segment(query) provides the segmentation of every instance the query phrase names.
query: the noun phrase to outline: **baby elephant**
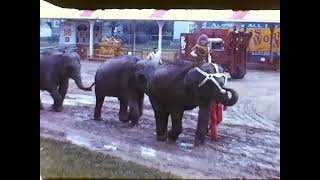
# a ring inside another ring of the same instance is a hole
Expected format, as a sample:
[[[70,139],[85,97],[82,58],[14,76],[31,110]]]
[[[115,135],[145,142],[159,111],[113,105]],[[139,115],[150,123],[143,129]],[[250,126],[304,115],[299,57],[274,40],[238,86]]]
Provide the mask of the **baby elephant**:
[[[117,97],[120,102],[119,120],[123,122],[127,122],[131,121],[131,126],[137,125],[139,117],[142,116],[143,110],[143,103],[146,84],[149,74],[153,72],[157,65],[148,61],[138,58],[139,57],[124,55],[126,56],[121,56],[108,60],[101,66],[98,69],[95,76],[95,88],[96,104],[94,114],[94,120],[102,120],[101,115],[101,110],[105,97],[106,96]],[[129,114],[127,111],[129,105]]]
[[[52,97],[54,101],[52,107],[54,111],[59,112],[63,110],[63,103],[68,87],[69,78],[73,78],[77,86],[81,89],[85,91],[91,91],[91,87],[84,87],[82,83],[81,74],[80,76],[81,69],[80,58],[79,54],[74,52],[68,53],[62,53],[58,52],[56,53],[48,53],[40,54],[40,90],[45,90],[49,92]],[[44,109],[43,108],[40,97],[40,109]]]

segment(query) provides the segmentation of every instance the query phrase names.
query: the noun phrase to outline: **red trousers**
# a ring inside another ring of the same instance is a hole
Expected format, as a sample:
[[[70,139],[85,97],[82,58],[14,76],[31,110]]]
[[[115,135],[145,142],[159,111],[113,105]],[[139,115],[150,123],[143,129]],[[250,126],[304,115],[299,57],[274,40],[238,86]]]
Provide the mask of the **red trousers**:
[[[222,104],[218,103],[213,103],[211,107],[211,115],[210,119],[209,126],[211,132],[211,136],[213,140],[216,140],[217,138],[217,128],[221,121],[222,121],[223,117],[223,112],[224,108]]]

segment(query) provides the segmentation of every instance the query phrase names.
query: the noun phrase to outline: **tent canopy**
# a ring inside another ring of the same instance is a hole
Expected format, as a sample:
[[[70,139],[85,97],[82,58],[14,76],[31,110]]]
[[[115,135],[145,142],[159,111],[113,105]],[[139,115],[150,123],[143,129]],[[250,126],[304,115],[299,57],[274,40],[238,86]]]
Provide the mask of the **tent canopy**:
[[[243,11],[221,10],[200,10],[178,9],[163,10],[147,9],[110,9],[90,11],[91,10],[82,10],[62,8],[49,3],[43,0],[40,0],[40,18],[69,19],[82,19],[105,20],[118,20],[116,19],[125,20],[164,20],[207,21],[229,21],[256,22],[269,22],[280,23],[280,10],[257,10]]]
[[[210,0],[202,1],[196,0],[176,1],[178,0],[163,1],[159,1],[129,0],[124,0],[120,1],[118,0],[114,0],[102,1],[77,0],[46,0],[46,1],[63,8],[74,8],[82,10],[111,9],[117,7],[120,9],[124,9],[130,7],[134,9],[146,9],[156,7],[156,9],[214,9],[225,10],[223,9],[242,10],[259,10],[263,9],[274,10],[280,10],[280,0],[268,0],[264,1],[258,0],[243,0],[239,1],[231,0]]]

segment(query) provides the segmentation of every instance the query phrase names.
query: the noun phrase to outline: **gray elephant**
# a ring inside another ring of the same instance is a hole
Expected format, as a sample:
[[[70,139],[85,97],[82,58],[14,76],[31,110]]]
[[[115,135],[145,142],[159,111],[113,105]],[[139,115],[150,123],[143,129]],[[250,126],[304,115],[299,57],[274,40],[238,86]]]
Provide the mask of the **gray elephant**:
[[[119,120],[123,122],[127,122],[131,121],[131,125],[133,126],[138,124],[138,118],[142,115],[143,111],[143,103],[145,90],[148,79],[152,73],[157,68],[158,64],[138,58],[138,57],[126,55],[113,58],[108,60],[102,65],[98,69],[95,76],[95,81],[91,86],[95,85],[96,107],[95,105],[94,118],[96,120],[102,120],[101,115],[101,109],[103,105],[104,100],[106,96],[117,97],[120,102]],[[127,111],[129,105],[129,114]]]
[[[63,102],[68,89],[69,78],[73,79],[79,88],[85,91],[91,91],[91,87],[84,87],[82,82],[81,75],[81,67],[80,58],[79,54],[74,52],[64,53],[57,52],[53,53],[48,52],[40,53],[40,90],[45,90],[49,92],[52,97],[54,101],[52,108],[54,111],[59,112],[63,110]],[[40,109],[44,109],[43,108],[40,97]]]
[[[178,60],[174,62],[162,65],[156,69],[149,79],[147,85],[146,93],[149,97],[151,103],[155,114],[156,126],[157,140],[162,141],[166,141],[168,136],[169,140],[176,141],[179,135],[182,131],[182,119],[184,111],[193,109],[199,105],[199,111],[197,127],[194,144],[196,146],[204,143],[204,139],[207,132],[209,118],[210,116],[210,107],[212,102],[219,102],[226,106],[233,106],[238,100],[238,94],[232,89],[224,87],[227,78],[222,67],[216,64],[206,63],[198,67],[194,67],[192,62],[183,60]],[[167,132],[168,118],[171,114],[172,129]],[[229,93],[231,93],[231,97],[229,97]]]

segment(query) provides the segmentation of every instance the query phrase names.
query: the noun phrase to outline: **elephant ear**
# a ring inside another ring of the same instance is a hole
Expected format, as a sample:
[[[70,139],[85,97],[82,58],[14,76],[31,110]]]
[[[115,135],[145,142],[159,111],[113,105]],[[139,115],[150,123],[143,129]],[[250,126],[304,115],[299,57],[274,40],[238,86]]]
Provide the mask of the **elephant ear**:
[[[133,69],[133,73],[137,81],[137,82],[141,82],[143,83],[147,81],[146,73],[145,64],[143,63],[139,63],[135,64],[135,65]]]
[[[63,58],[64,65],[67,75],[70,75],[68,76],[72,75],[75,70],[76,65],[77,61],[76,57],[77,58],[78,57],[74,56],[70,55],[70,54],[65,53],[61,55],[62,60]]]
[[[74,73],[75,69],[71,66],[67,66],[66,68],[66,72],[68,76],[70,76]]]
[[[75,52],[70,52],[72,53],[66,53],[62,54],[63,60],[64,58],[66,62],[72,64],[72,65],[76,65],[80,64],[80,56],[79,54]]]
[[[202,75],[195,70],[196,69],[192,69],[190,70],[189,70],[184,79],[184,83],[186,86],[191,88],[192,87],[197,87],[197,85],[198,85],[201,78],[200,76]]]

